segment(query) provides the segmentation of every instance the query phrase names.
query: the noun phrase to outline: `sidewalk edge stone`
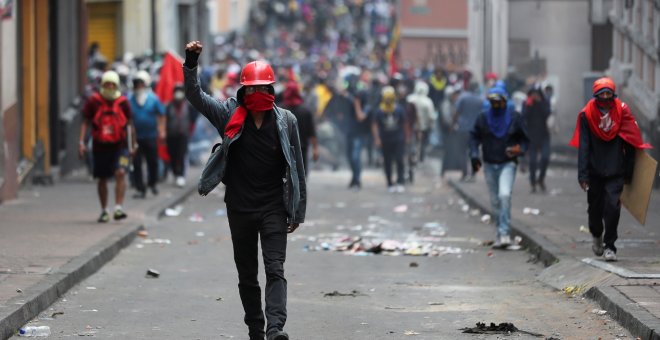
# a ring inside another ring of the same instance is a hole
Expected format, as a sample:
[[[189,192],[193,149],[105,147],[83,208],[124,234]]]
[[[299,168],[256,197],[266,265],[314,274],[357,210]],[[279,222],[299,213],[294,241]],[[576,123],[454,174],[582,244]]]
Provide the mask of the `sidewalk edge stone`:
[[[644,309],[636,304],[619,291],[614,287],[607,286],[603,287],[593,287],[586,292],[585,296],[593,300],[599,304],[603,310],[607,310],[611,317],[622,325],[626,329],[630,331],[633,335],[645,340],[660,340],[660,334],[655,330],[660,330],[660,320]]]
[[[183,201],[197,191],[197,185],[196,181],[173,196],[146,210],[145,221],[135,225],[128,225],[89,248],[80,255],[75,257],[58,269],[24,291],[25,298],[17,298],[7,301],[7,311],[0,311],[0,339],[6,340],[14,335],[17,330],[42,312],[74,286],[93,274],[110,261],[124,248],[134,240],[138,232],[145,228],[146,221],[150,219],[158,219],[162,217],[166,209]]]

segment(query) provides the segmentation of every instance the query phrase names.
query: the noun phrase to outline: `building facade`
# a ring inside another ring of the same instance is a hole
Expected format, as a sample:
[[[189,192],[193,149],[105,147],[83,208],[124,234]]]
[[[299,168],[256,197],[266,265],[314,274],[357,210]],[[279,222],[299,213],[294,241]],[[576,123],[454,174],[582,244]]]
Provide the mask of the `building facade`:
[[[660,112],[660,69],[658,61],[660,48],[660,1],[650,0],[615,0],[614,4],[609,17],[614,27],[613,40],[613,55],[610,66],[610,73],[619,86],[619,94],[631,107],[636,116],[641,127],[648,136],[652,134],[650,126],[657,123]]]
[[[442,1],[424,0],[400,0],[399,5],[400,40],[399,51],[399,57],[401,61],[410,63],[412,67],[422,67],[430,64],[452,69],[463,68],[468,62],[468,8],[466,0],[446,0]]]

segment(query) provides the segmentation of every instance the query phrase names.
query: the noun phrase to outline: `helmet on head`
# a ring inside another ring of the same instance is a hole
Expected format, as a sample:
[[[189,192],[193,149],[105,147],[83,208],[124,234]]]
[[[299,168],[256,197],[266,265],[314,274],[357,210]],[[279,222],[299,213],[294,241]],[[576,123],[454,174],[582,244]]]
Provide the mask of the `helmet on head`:
[[[598,79],[593,83],[592,90],[594,96],[597,96],[603,92],[610,90],[613,94],[616,94],[616,86],[614,82],[611,78],[605,77],[603,77]]]
[[[263,85],[269,85],[275,83],[275,78],[274,71],[268,63],[261,61],[254,61],[249,63],[242,69],[240,77],[240,84],[244,86]]]

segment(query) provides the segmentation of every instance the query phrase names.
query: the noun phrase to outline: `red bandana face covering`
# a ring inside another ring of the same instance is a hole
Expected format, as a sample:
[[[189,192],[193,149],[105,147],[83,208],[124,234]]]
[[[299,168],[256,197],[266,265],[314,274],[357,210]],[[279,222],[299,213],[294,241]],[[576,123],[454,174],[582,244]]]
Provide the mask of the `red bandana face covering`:
[[[232,138],[238,134],[242,127],[249,110],[250,111],[268,111],[273,109],[274,105],[274,95],[260,92],[256,92],[244,97],[244,106],[239,106],[236,110],[225,128],[225,136]]]
[[[258,92],[253,93],[245,96],[244,101],[246,108],[251,111],[267,111],[273,109],[274,102],[275,96],[268,93]]]

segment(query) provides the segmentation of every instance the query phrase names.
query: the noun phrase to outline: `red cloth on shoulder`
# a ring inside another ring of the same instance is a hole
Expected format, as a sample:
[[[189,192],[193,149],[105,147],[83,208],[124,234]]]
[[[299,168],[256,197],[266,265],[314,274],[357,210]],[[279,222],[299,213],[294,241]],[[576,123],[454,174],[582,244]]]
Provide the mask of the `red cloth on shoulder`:
[[[596,104],[595,99],[591,99],[581,111],[585,113],[590,129],[598,138],[605,141],[609,141],[619,136],[625,141],[637,149],[648,149],[653,147],[650,144],[644,143],[641,134],[639,127],[628,106],[617,98],[614,98],[615,103],[610,112],[610,116],[613,123],[612,129],[606,132],[599,128],[601,113]],[[568,145],[578,148],[580,141],[580,115],[578,115],[576,126],[573,137]]]
[[[240,131],[242,127],[248,112],[244,106],[240,105],[235,111],[225,128],[225,136],[232,138]]]

